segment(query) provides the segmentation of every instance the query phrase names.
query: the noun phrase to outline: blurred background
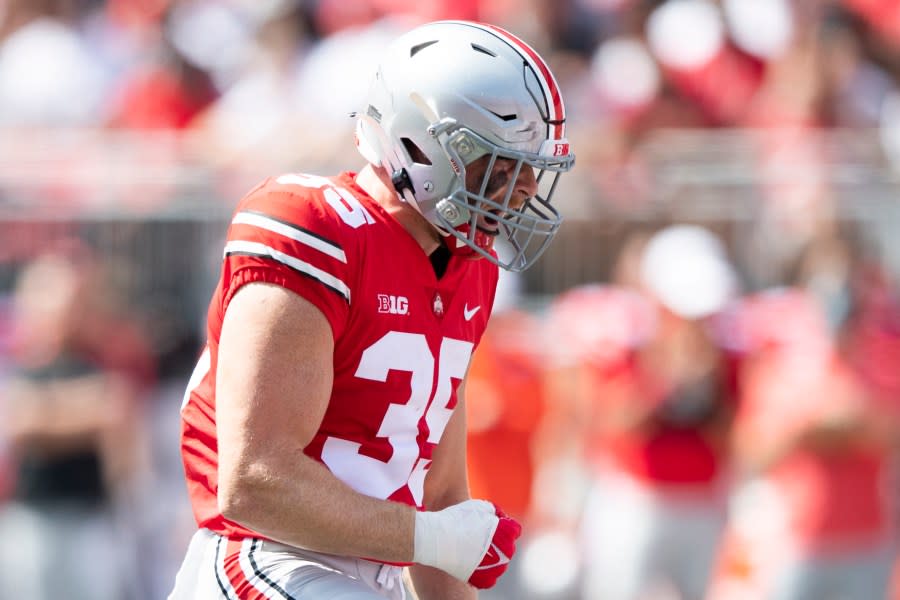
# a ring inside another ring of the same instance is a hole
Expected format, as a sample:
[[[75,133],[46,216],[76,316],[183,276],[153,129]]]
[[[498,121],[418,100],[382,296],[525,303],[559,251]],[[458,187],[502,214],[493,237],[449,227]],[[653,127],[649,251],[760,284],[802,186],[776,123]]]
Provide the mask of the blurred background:
[[[204,336],[205,309],[217,276],[226,225],[237,200],[264,177],[292,171],[328,174],[363,166],[353,146],[351,111],[359,108],[380,49],[395,35],[424,20],[463,18],[494,22],[528,41],[549,61],[566,96],[569,136],[579,160],[555,196],[567,220],[545,256],[523,276],[502,276],[500,299],[469,377],[472,492],[493,499],[527,525],[516,562],[488,599],[686,600],[876,600],[900,598],[897,518],[900,514],[900,47],[900,1],[884,0],[0,0],[0,442],[0,598],[165,599],[193,529],[179,458],[179,404]]]

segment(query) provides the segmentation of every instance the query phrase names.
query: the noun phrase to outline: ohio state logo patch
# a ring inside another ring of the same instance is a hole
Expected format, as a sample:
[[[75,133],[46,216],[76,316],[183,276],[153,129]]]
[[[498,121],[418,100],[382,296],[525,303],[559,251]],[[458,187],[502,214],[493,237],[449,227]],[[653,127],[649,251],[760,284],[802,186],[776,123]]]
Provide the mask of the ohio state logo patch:
[[[438,317],[442,317],[444,313],[444,305],[443,300],[440,293],[436,292],[434,296],[433,303],[433,310],[434,314]]]

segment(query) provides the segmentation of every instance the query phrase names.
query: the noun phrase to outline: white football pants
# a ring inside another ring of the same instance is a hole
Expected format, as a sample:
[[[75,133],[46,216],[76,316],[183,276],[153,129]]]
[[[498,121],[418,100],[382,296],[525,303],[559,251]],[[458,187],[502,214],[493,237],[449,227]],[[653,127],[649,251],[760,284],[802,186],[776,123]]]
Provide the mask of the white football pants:
[[[264,540],[250,539],[231,541],[203,528],[194,534],[168,600],[296,600],[319,599],[350,600],[405,600],[405,590],[402,578],[402,568],[366,560],[322,554]]]

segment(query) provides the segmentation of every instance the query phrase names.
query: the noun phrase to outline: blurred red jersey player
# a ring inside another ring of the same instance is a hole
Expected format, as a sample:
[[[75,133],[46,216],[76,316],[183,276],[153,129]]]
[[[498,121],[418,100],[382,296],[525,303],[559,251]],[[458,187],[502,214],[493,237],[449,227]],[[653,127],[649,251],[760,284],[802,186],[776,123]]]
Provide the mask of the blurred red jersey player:
[[[584,597],[627,600],[665,588],[683,598],[702,598],[724,524],[729,461],[727,438],[735,395],[731,360],[717,338],[711,321],[736,290],[737,282],[722,245],[709,231],[696,226],[678,225],[664,229],[637,246],[630,286],[586,286],[568,292],[551,307],[551,328],[568,350],[571,365],[556,377],[568,380],[548,404],[574,404],[570,423],[579,425],[591,489],[583,510],[581,530],[585,564]]]
[[[896,437],[897,417],[878,405],[873,387],[853,364],[861,333],[855,317],[848,323],[846,348],[835,345],[823,311],[816,298],[800,289],[784,288],[756,294],[743,301],[738,309],[746,357],[741,364],[742,398],[735,428],[735,445],[744,476],[728,546],[722,550],[746,565],[744,574],[721,572],[718,597],[730,598],[728,585],[738,585],[773,598],[817,598],[837,594],[843,597],[886,598],[896,539],[891,506],[896,493],[884,484],[891,465],[886,450]]]

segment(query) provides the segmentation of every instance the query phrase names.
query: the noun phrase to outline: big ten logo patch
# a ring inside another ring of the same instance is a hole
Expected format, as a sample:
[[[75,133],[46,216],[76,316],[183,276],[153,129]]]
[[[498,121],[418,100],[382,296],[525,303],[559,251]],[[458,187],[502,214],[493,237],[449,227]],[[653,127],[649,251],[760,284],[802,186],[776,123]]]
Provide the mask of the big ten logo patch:
[[[407,315],[409,312],[409,302],[407,298],[403,296],[398,296],[383,294],[378,294],[377,298],[378,302],[378,312],[381,313],[399,315]]]
[[[553,147],[553,156],[565,156],[569,154],[569,143],[555,143]]]

